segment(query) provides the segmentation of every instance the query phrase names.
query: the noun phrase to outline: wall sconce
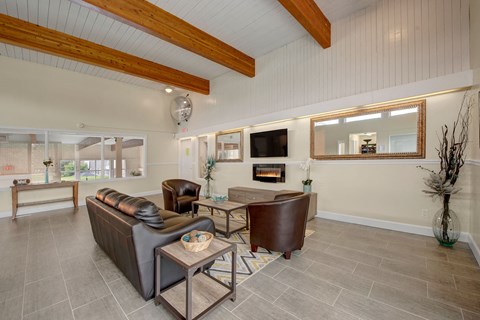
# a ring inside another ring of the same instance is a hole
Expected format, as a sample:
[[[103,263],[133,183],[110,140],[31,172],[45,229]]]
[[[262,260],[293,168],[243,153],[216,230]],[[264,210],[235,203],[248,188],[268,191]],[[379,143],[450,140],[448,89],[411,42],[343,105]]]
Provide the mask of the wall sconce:
[[[167,94],[169,94],[173,92],[173,88],[169,87],[165,87],[165,89],[164,89]]]

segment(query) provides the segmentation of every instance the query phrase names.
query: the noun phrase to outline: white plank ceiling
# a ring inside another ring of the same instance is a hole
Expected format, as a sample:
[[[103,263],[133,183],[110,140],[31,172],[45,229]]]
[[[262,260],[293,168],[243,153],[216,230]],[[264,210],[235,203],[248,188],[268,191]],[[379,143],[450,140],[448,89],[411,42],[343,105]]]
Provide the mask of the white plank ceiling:
[[[115,20],[66,0],[0,0],[0,13],[1,13],[103,45],[210,80],[228,71],[225,67]],[[247,54],[256,58],[305,36],[306,32],[294,18],[275,0],[148,0],[154,4]],[[6,44],[0,42],[0,55],[47,65],[59,68],[160,90],[166,86],[161,84],[86,64]],[[378,0],[316,0],[317,4],[332,23],[361,9],[374,4]]]

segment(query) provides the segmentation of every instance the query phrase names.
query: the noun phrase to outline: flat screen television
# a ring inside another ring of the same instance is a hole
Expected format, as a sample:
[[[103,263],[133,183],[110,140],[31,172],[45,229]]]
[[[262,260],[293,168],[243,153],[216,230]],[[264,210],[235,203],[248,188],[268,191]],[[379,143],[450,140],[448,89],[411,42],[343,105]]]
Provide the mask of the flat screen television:
[[[252,158],[267,157],[288,157],[288,133],[287,129],[280,129],[278,130],[259,132],[250,134],[250,155]]]

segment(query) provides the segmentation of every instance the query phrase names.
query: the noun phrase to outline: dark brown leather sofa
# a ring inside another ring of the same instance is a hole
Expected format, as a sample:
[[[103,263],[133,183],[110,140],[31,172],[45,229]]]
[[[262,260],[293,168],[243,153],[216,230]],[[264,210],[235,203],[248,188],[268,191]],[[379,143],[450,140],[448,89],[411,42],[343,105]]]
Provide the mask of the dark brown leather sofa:
[[[206,217],[191,218],[183,217],[174,212],[157,208],[155,204],[143,198],[131,197],[108,188],[97,191],[96,197],[90,196],[85,199],[94,237],[99,245],[128,279],[145,300],[152,298],[154,294],[154,249],[180,239],[182,235],[195,229],[215,233],[214,221]],[[166,288],[184,278],[180,268],[174,263],[167,259],[162,259],[161,272],[161,289]]]
[[[291,252],[295,250],[299,250],[303,247],[309,204],[309,194],[304,194],[280,200],[252,203],[248,205],[248,209],[250,217],[250,236],[251,250],[256,253],[258,246],[271,250],[279,252],[284,252],[285,259],[290,259]]]
[[[195,183],[187,180],[179,179],[170,179],[162,182],[162,189],[164,200],[164,205],[166,210],[170,210],[178,213],[182,213],[191,211],[193,201],[199,200],[201,185]],[[197,205],[195,208],[195,214],[199,210]]]

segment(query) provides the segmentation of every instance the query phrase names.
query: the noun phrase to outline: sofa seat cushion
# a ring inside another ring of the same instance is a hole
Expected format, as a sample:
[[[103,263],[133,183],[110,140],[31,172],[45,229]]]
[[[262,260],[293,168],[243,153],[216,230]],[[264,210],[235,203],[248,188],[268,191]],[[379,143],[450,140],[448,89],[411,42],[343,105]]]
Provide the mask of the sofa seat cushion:
[[[181,216],[177,213],[169,210],[160,210],[159,212],[163,220],[165,221],[169,219],[178,217]]]
[[[159,211],[158,207],[152,202],[144,199],[133,197],[127,196],[119,201],[118,206],[118,210],[143,222],[149,226],[155,228],[164,228],[164,223]]]

